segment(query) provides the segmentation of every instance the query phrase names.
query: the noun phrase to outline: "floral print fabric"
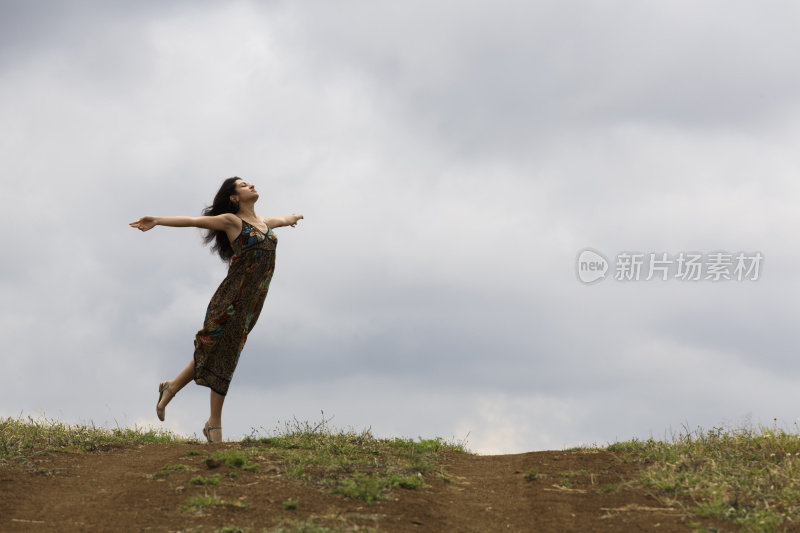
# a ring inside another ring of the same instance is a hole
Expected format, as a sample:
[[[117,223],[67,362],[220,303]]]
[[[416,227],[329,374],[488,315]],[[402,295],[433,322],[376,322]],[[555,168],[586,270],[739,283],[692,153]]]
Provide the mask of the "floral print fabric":
[[[257,321],[265,300],[274,270],[277,239],[271,228],[265,233],[242,219],[242,230],[232,245],[235,254],[231,260],[228,273],[211,299],[206,314],[203,327],[195,336],[194,379],[197,384],[209,387],[220,395],[226,395],[232,377],[248,335]]]

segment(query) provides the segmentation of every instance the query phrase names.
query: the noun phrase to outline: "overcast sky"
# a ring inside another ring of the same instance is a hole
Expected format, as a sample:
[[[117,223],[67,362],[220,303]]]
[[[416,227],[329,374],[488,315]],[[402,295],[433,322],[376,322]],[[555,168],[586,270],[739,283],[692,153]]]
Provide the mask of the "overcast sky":
[[[277,266],[262,316],[248,340],[224,406],[224,436],[232,440],[292,419],[316,421],[323,415],[337,428],[372,428],[374,435],[458,439],[479,453],[510,453],[666,435],[685,428],[777,423],[793,430],[800,414],[799,250],[800,90],[800,4],[787,1],[567,1],[117,2],[0,0],[0,154],[2,178],[0,301],[4,387],[0,388],[0,416],[44,416],[72,423],[155,426],[198,435],[208,415],[208,389],[189,384],[169,406],[164,425],[154,415],[158,382],[174,377],[188,362],[209,300],[227,268],[202,245],[200,230],[160,227],[143,234],[126,225],[142,215],[198,215],[226,177],[238,175],[258,186],[258,215],[305,214],[296,228],[278,228]],[[622,253],[665,254],[759,253],[764,257],[756,280],[661,279],[615,280],[616,256]],[[605,279],[586,285],[577,277],[577,256],[585,247],[599,251],[610,265]]]

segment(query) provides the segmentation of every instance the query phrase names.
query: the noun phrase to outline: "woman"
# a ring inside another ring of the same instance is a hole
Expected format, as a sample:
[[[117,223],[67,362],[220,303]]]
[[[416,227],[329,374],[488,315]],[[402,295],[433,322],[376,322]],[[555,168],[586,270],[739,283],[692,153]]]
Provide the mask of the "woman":
[[[179,227],[197,227],[206,229],[205,243],[214,242],[211,249],[230,264],[228,274],[213,296],[207,310],[203,328],[196,334],[194,358],[173,380],[160,383],[156,413],[162,422],[165,418],[165,408],[174,396],[191,380],[210,388],[210,417],[202,430],[209,443],[222,441],[221,424],[222,406],[234,371],[248,334],[256,323],[266,297],[274,269],[277,239],[272,230],[282,226],[295,226],[303,214],[266,218],[257,216],[253,207],[260,196],[254,186],[237,177],[225,179],[211,206],[203,210],[203,217],[161,217],[145,216],[129,225],[142,231],[148,231],[157,225]]]

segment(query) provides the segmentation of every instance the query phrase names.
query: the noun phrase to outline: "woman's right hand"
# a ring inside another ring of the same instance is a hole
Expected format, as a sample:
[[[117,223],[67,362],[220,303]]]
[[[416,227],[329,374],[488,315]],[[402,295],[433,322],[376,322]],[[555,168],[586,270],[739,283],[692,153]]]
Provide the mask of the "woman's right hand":
[[[129,223],[130,227],[137,228],[144,232],[156,226],[156,217],[150,216],[143,216],[139,220]]]

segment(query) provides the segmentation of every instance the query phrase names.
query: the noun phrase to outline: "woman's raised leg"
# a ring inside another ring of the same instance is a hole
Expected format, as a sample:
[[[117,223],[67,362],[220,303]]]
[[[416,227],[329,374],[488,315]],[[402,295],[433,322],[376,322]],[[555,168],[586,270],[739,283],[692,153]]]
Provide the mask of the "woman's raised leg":
[[[164,409],[174,396],[187,384],[194,378],[194,360],[192,360],[173,380],[168,382],[170,389],[163,394],[159,403],[158,404],[158,409]]]

